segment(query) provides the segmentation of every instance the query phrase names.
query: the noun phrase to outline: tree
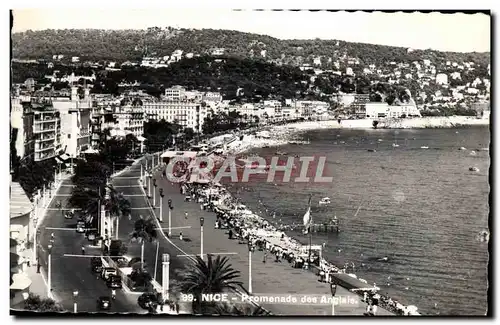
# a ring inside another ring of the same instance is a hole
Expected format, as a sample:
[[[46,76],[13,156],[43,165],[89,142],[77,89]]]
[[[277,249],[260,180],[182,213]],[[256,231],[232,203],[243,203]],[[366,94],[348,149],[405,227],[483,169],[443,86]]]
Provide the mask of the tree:
[[[145,241],[153,242],[157,238],[157,234],[156,227],[155,223],[151,217],[144,218],[141,216],[134,224],[134,231],[130,235],[131,241],[135,241],[141,244],[141,263],[143,264],[144,258],[143,254],[144,250],[144,245]]]
[[[212,305],[204,303],[201,298],[201,294],[216,293],[221,293],[228,289],[235,290],[240,288],[246,291],[242,282],[236,279],[240,277],[240,272],[232,268],[227,257],[218,256],[214,259],[212,255],[208,253],[206,262],[201,257],[197,256],[194,265],[190,265],[180,274],[179,291],[188,294],[193,294],[195,298],[192,304],[193,312],[198,313],[204,313],[211,308],[213,308],[213,303]]]
[[[40,296],[30,293],[29,297],[25,301],[24,307],[26,310],[42,312],[59,312],[64,311],[63,307],[55,302],[54,300],[49,298],[45,299],[40,298]]]
[[[119,193],[112,187],[110,187],[109,199],[106,203],[107,209],[110,212],[111,216],[115,218],[116,226],[115,238],[118,239],[119,233],[119,221],[126,216],[129,216],[131,213],[131,206],[129,201],[124,197],[123,193]]]

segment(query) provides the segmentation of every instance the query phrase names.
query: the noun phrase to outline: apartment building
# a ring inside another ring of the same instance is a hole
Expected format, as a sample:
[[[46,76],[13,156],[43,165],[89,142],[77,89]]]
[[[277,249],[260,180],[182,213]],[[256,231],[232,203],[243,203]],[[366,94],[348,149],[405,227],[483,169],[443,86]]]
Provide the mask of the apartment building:
[[[21,96],[17,94],[11,97],[11,132],[12,140],[15,141],[16,154],[21,160],[28,159],[33,159],[34,153],[35,140],[33,131],[34,119],[34,115],[29,96]]]
[[[132,134],[139,139],[144,133],[144,124],[146,120],[145,118],[144,107],[142,106],[140,100],[132,104],[130,102],[125,105],[118,108],[113,114],[116,122],[114,128],[115,129],[123,130],[127,134]]]
[[[91,143],[90,117],[92,108],[92,101],[90,97],[90,91],[87,87],[83,91],[83,98],[80,98],[77,87],[72,87],[70,97],[60,97],[52,98],[51,101],[54,108],[60,113],[61,121],[61,144],[64,151],[69,157],[76,158],[84,151],[88,149]]]
[[[186,90],[184,87],[180,86],[173,86],[173,87],[165,89],[165,99],[168,100],[177,101],[185,99],[185,96]]]
[[[59,111],[56,110],[49,101],[38,100],[34,99],[31,104],[33,112],[33,126],[34,148],[34,161],[40,161],[58,156],[62,152],[61,141],[61,120]]]
[[[203,123],[208,111],[207,107],[203,105],[198,101],[176,100],[162,100],[158,101],[143,101],[143,108],[147,120],[151,119],[160,121],[162,119],[171,123],[176,123],[186,128],[191,128],[196,132],[202,132]]]

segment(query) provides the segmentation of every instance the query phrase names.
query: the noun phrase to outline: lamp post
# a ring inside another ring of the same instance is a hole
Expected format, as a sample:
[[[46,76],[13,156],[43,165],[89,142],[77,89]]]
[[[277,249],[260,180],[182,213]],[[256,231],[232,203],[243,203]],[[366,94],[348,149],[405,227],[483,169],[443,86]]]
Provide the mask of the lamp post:
[[[332,296],[332,315],[335,315],[335,296],[337,288],[337,284],[333,283],[331,283],[330,286],[330,288]]]
[[[153,179],[153,187],[154,185],[153,194],[153,207],[155,210],[156,206],[156,187],[158,186],[156,182],[156,179]]]
[[[160,207],[159,205],[160,213],[159,211],[160,217],[160,222],[163,222],[163,199],[164,195],[163,190],[162,188],[159,189],[160,201]]]
[[[53,247],[50,243],[48,246],[48,271],[47,288],[48,292],[47,296],[50,298],[52,298],[51,287],[51,255],[52,247]]]
[[[148,172],[149,181],[148,182],[148,198],[151,198],[151,185],[152,173]]]
[[[253,251],[252,239],[253,238],[249,237],[248,242],[249,260],[249,290],[248,290],[251,295],[252,292],[252,249]]]
[[[201,233],[200,231],[201,241],[201,247],[200,251],[201,259],[205,258],[204,257],[203,254],[203,232],[204,218],[202,217],[200,217],[200,223],[201,229],[200,227]]]
[[[171,217],[173,208],[172,201],[170,198],[168,201],[168,208],[169,206],[168,215],[168,236],[171,237]]]
[[[73,290],[74,304],[74,313],[77,313],[77,302],[78,292],[76,289],[74,292]]]
[[[163,274],[162,279],[162,300],[165,301],[169,299],[169,274],[170,258],[169,254],[163,254],[162,259],[162,270]]]

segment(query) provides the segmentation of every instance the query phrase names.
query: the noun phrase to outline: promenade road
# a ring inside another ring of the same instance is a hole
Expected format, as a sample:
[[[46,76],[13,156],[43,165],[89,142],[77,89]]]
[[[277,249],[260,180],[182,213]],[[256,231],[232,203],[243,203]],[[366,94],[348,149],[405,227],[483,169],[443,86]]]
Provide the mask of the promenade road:
[[[47,248],[53,232],[55,237],[51,257],[52,264],[51,268],[52,292],[57,301],[63,305],[66,310],[73,311],[73,291],[78,290],[78,312],[97,312],[97,306],[96,300],[100,296],[111,296],[111,291],[102,279],[97,279],[95,274],[91,272],[89,257],[69,257],[63,255],[68,254],[80,255],[82,245],[86,246],[86,255],[100,255],[100,248],[91,246],[84,234],[76,233],[76,219],[65,219],[61,211],[56,208],[56,203],[59,199],[65,207],[71,193],[72,187],[70,180],[64,180],[56,196],[47,209],[47,214],[40,226],[38,252],[44,278],[48,280],[47,269],[48,252]],[[146,313],[137,305],[137,295],[127,294],[117,289],[117,298],[112,303],[110,312],[117,312]]]
[[[233,267],[241,272],[241,280],[248,289],[249,261],[247,245],[239,244],[237,240],[229,240],[225,230],[214,229],[216,217],[214,213],[202,210],[197,203],[184,201],[184,196],[180,194],[178,185],[161,178],[161,173],[157,172],[154,176],[157,180],[158,187],[155,189],[163,188],[165,196],[163,202],[163,220],[162,227],[166,234],[168,231],[168,198],[172,199],[174,208],[172,212],[172,242],[188,254],[199,255],[201,246],[199,217],[204,217],[205,221],[204,232],[204,254],[212,253],[221,254],[228,256]],[[318,281],[316,276],[310,272],[293,268],[286,262],[276,263],[272,257],[268,256],[267,263],[263,263],[263,253],[256,250],[252,255],[252,283],[254,295],[269,296],[280,294],[291,294],[299,296],[308,295],[320,295],[330,297],[329,285]],[[298,304],[294,305],[280,304],[268,304],[264,303],[260,305],[277,315],[331,315],[332,305],[314,305]],[[359,296],[339,286],[337,296],[350,297],[359,303],[352,305],[343,304],[335,307],[335,315],[362,315],[366,309],[366,304],[360,301]],[[136,195],[142,190],[137,184],[138,178],[119,178],[115,180],[125,187],[121,187],[124,193],[129,193],[133,207],[144,207],[146,203]],[[167,242],[161,239],[160,244],[160,251],[180,255],[185,254],[180,252]],[[126,174],[130,177],[132,175],[140,176],[140,165]],[[188,259],[183,256],[177,256],[173,264],[182,266],[182,259]],[[154,255],[155,247],[149,247],[146,255]],[[387,311],[379,309],[379,315],[392,315]],[[179,240],[179,232],[183,233],[184,241]],[[157,207],[159,204],[159,193],[157,192]],[[155,209],[155,213],[159,218],[159,209]],[[146,213],[146,209],[135,212]],[[185,212],[188,212],[188,219],[185,218]],[[147,263],[155,263],[150,261],[148,256]],[[131,187],[126,187],[127,183]]]

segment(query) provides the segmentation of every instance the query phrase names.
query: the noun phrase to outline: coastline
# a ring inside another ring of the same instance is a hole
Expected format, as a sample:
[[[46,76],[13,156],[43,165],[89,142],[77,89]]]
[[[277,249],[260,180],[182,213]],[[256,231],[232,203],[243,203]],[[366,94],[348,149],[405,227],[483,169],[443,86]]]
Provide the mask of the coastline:
[[[285,145],[291,142],[298,133],[311,130],[329,129],[374,130],[373,123],[374,119],[357,119],[353,120],[341,120],[340,125],[337,120],[317,121],[308,121],[298,122],[275,126],[264,127],[263,129],[272,134],[272,138],[264,138],[249,134],[253,132],[243,131],[235,134],[234,137],[243,136],[243,140],[234,139],[227,146],[227,154],[238,155],[256,148],[260,148],[265,146],[274,147]],[[432,117],[380,120],[377,129],[417,129],[440,128],[457,128],[471,126],[486,126],[490,125],[490,119],[479,119],[474,117],[462,116],[452,116],[448,117]],[[210,138],[210,142],[220,142],[224,136]]]

